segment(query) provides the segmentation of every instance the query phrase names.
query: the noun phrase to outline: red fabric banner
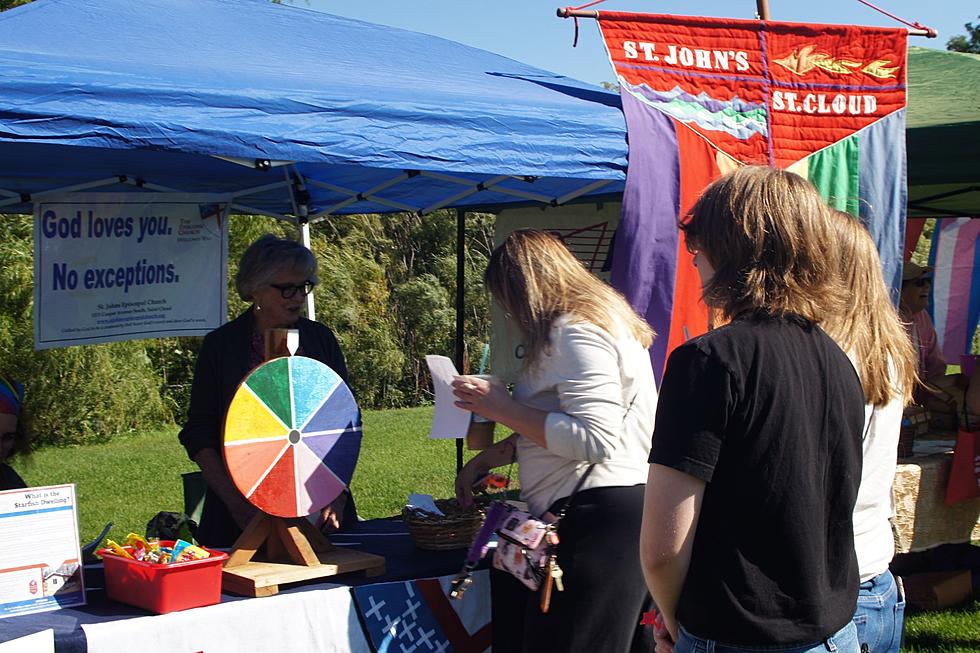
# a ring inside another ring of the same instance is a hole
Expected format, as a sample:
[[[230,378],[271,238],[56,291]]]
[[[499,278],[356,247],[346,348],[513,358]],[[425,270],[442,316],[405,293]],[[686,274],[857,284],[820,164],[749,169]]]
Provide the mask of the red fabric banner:
[[[707,138],[713,145],[742,162],[788,166],[905,106],[907,32],[903,29],[756,21],[713,18],[600,12],[600,20],[609,55],[619,77],[646,100]]]

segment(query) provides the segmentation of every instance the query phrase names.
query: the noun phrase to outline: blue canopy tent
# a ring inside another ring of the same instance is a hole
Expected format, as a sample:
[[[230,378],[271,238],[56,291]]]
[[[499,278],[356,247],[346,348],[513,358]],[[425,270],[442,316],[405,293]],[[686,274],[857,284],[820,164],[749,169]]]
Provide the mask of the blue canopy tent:
[[[625,124],[617,94],[448,40],[259,0],[40,0],[0,14],[0,212],[27,212],[47,194],[74,191],[174,191],[231,195],[233,212],[270,215],[299,224],[308,245],[309,226],[334,214],[411,211],[423,214],[448,206],[458,209],[457,366],[462,363],[462,271],[463,211],[519,203],[563,204],[576,199],[621,195],[626,167]]]
[[[371,213],[493,206],[516,202],[562,203],[586,195],[621,193],[626,163],[625,128],[617,94],[448,40],[259,0],[41,0],[0,14],[0,211],[27,212],[38,194],[57,189],[113,191],[168,188],[182,191],[231,193],[239,211],[315,221],[337,213]]]

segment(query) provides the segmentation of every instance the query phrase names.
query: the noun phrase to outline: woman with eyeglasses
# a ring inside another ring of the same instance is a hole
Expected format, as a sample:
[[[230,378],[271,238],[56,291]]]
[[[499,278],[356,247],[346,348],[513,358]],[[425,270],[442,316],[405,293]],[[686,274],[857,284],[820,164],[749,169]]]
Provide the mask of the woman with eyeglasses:
[[[21,411],[24,395],[23,386],[4,375],[0,374],[0,491],[18,489],[27,487],[26,483],[7,462],[15,455],[27,453],[29,446],[27,434],[21,422]]]
[[[316,359],[332,368],[344,381],[348,382],[348,372],[340,345],[330,328],[301,316],[306,297],[317,283],[317,260],[311,251],[298,242],[266,234],[251,244],[242,256],[235,282],[240,297],[252,304],[244,313],[206,336],[197,360],[188,417],[179,437],[189,456],[202,470],[208,488],[197,537],[202,544],[214,547],[231,547],[257,510],[238,490],[228,475],[221,452],[221,431],[226,411],[241,381],[265,359],[265,332],[274,328],[295,328],[299,330],[300,340],[297,354]],[[353,501],[348,491],[322,510],[319,520],[323,529],[329,531],[356,517]]]
[[[921,379],[930,380],[945,376],[946,364],[939,346],[936,331],[926,310],[932,285],[932,268],[920,266],[911,262],[905,262],[903,269],[903,276],[900,300],[900,313],[910,337],[916,349],[918,360],[918,373]]]

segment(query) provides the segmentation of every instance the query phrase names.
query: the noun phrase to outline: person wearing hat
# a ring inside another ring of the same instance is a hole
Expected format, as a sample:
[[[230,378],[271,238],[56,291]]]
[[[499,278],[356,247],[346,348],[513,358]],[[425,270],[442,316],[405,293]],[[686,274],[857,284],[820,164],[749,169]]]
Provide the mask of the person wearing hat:
[[[903,280],[900,298],[900,314],[915,348],[918,362],[917,369],[919,383],[914,394],[914,402],[927,408],[932,415],[931,423],[936,428],[955,429],[964,413],[969,413],[968,420],[972,423],[980,412],[980,381],[967,378],[961,374],[946,375],[946,364],[933,323],[927,311],[933,278],[933,268],[906,261],[903,268]]]
[[[911,262],[906,262],[903,267],[902,284],[900,299],[900,313],[918,356],[918,373],[921,381],[932,382],[940,381],[946,372],[946,362],[943,357],[933,323],[927,311],[932,284],[932,276],[933,268],[921,266]]]
[[[7,490],[24,488],[28,485],[7,462],[15,454],[27,452],[28,447],[27,436],[20,419],[24,395],[23,385],[0,373],[0,490]]]

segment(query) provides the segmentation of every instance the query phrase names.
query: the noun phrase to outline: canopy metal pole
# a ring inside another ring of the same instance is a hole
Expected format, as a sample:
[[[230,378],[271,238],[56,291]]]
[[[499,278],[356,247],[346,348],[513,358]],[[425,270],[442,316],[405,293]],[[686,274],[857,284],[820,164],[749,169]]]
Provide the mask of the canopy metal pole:
[[[455,344],[455,363],[457,369],[461,374],[469,370],[464,370],[464,354],[465,344],[464,340],[465,290],[465,211],[456,208],[456,238],[456,321]],[[456,469],[457,475],[463,466],[463,439],[456,439]]]
[[[766,21],[770,21],[770,16],[768,0],[756,0],[757,9],[757,13],[759,20]]]
[[[598,19],[601,12],[594,10],[578,10],[563,8],[559,8],[556,13],[558,17],[565,18],[585,18]],[[924,28],[920,29],[908,29],[908,36],[923,36],[929,38],[936,38],[938,32],[931,28]],[[762,20],[768,20],[766,17]]]
[[[310,226],[308,222],[304,221],[299,224],[299,230],[302,243],[307,249],[312,249],[311,247]],[[315,304],[314,293],[310,293],[306,297],[307,318],[311,320],[315,320]]]

